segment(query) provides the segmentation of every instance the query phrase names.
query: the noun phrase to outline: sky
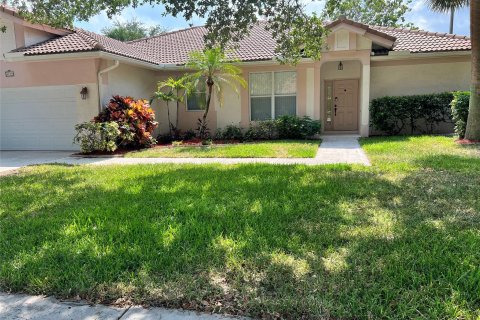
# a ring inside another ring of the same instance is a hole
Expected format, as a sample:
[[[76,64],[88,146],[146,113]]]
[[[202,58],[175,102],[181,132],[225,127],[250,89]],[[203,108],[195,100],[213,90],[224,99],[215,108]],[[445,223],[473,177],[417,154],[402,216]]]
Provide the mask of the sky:
[[[127,8],[119,15],[114,18],[123,21],[133,18],[137,18],[148,26],[159,24],[169,30],[176,30],[189,27],[190,23],[195,26],[204,24],[204,19],[197,17],[188,22],[182,18],[175,18],[168,15],[163,17],[164,9],[163,5],[156,5],[153,7],[149,5],[145,5],[137,8]],[[408,22],[412,22],[421,29],[429,31],[442,32],[448,32],[449,26],[449,14],[433,13],[424,0],[413,0],[412,5],[412,11],[407,14],[406,19]],[[95,32],[100,33],[103,28],[110,26],[112,22],[104,12],[93,17],[87,22],[75,22],[75,26]],[[463,8],[456,13],[454,27],[454,34],[470,35],[469,24],[469,8]],[[320,13],[323,7],[323,1],[305,0],[307,11]]]

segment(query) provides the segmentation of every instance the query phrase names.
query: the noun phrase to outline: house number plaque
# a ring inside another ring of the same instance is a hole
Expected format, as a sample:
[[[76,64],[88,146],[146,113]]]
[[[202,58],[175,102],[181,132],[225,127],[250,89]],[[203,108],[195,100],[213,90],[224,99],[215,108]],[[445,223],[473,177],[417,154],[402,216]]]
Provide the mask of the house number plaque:
[[[5,72],[5,77],[14,77],[14,75],[15,75],[13,70],[8,70],[6,71]]]

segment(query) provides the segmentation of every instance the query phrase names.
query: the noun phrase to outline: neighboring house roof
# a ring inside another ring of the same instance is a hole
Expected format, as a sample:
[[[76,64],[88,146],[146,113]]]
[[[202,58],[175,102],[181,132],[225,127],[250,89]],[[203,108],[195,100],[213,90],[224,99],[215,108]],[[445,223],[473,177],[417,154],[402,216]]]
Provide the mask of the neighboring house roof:
[[[389,35],[395,37],[396,41],[393,48],[393,51],[408,51],[412,53],[433,52],[463,51],[467,50],[471,50],[471,42],[469,37],[444,33],[431,32],[420,30],[415,30],[404,28],[397,28],[385,27],[371,26],[371,28]]]
[[[63,53],[95,51],[103,51],[118,55],[127,57],[154,64],[183,64],[187,61],[189,52],[196,50],[201,50],[204,46],[204,36],[207,32],[205,27],[200,26],[169,32],[153,37],[127,42],[123,42],[81,29],[72,30],[70,34],[53,38],[38,44],[15,50],[17,52],[22,52],[26,55],[37,55]],[[366,32],[393,42],[392,51],[408,51],[413,53],[457,51],[472,50],[469,37],[407,29],[370,26],[342,18],[327,25],[328,28],[334,28],[343,23],[362,29]],[[271,60],[275,58],[275,52],[276,42],[271,33],[265,29],[265,22],[259,22],[252,27],[248,36],[243,39],[231,54],[241,61],[252,61]]]

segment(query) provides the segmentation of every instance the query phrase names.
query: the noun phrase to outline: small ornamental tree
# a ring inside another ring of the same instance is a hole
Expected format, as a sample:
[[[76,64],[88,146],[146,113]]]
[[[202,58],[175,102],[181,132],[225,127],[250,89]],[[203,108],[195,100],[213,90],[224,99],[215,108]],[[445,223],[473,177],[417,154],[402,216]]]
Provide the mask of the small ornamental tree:
[[[125,148],[135,148],[150,147],[157,142],[151,135],[158,124],[155,120],[155,114],[148,101],[143,99],[135,100],[130,97],[124,97],[116,95],[111,98],[104,110],[100,112],[98,116],[94,118],[94,122],[115,122],[119,124],[120,136],[118,145]]]
[[[205,134],[205,131],[208,130],[207,121],[207,117],[210,107],[213,94],[215,94],[222,107],[223,103],[223,92],[225,84],[229,86],[238,94],[239,93],[237,83],[246,88],[246,82],[241,75],[241,69],[233,64],[234,60],[228,58],[222,49],[218,48],[214,48],[201,51],[197,51],[191,52],[185,68],[193,70],[193,73],[185,75],[185,79],[189,82],[188,86],[191,90],[195,90],[195,88],[202,87],[202,82],[204,82],[206,89],[206,97],[204,113],[201,119],[199,119],[199,134],[202,139]]]
[[[158,91],[154,93],[152,99],[158,99],[166,102],[167,106],[168,117],[169,125],[169,131],[172,136],[172,129],[175,136],[178,136],[179,130],[178,131],[179,119],[179,104],[184,101],[184,94],[180,94],[181,90],[188,91],[187,85],[188,87],[187,79],[184,77],[177,78],[169,77],[167,80],[161,81],[157,84],[158,86]],[[169,102],[174,101],[176,102],[176,118],[175,125],[171,124],[170,117]]]

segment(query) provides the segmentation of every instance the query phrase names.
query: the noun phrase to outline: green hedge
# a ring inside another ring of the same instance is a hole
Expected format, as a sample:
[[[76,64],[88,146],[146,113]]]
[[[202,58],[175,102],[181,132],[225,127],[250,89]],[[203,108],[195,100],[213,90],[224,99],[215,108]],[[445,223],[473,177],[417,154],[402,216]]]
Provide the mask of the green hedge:
[[[424,129],[425,133],[433,133],[438,125],[445,122],[451,122],[451,109],[450,105],[453,99],[453,94],[449,92],[444,93],[404,96],[390,96],[379,98],[372,100],[370,107],[370,113],[371,125],[377,130],[393,135],[398,134],[404,130],[409,128],[412,134],[421,130],[419,123],[424,122],[425,126]]]
[[[453,92],[453,99],[451,103],[451,107],[452,117],[455,124],[455,131],[458,136],[462,139],[465,137],[465,133],[468,115],[469,107],[470,92]]]
[[[249,141],[256,140],[290,139],[308,139],[320,133],[321,126],[321,122],[317,120],[314,120],[307,116],[302,117],[285,115],[273,120],[260,121],[251,123],[249,128],[245,134],[244,138]]]

